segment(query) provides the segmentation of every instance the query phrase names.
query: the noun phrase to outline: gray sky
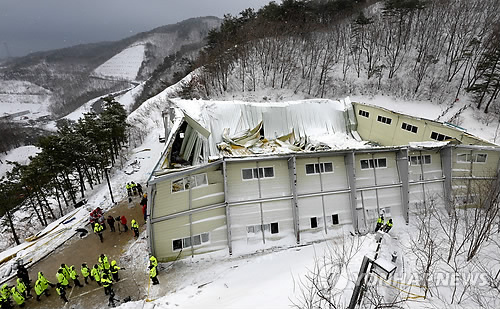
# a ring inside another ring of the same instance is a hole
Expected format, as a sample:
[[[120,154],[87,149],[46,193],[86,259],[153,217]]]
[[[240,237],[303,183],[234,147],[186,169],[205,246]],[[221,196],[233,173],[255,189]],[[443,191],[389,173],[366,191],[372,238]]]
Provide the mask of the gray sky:
[[[208,16],[216,16],[221,17],[226,13],[236,14],[249,7],[257,9],[268,3],[271,0],[0,0],[0,58],[4,58],[7,54],[4,42],[6,42],[11,56],[21,56],[35,51],[46,50],[70,46],[83,43],[117,40],[139,32],[147,31],[159,26],[175,23],[191,17]]]

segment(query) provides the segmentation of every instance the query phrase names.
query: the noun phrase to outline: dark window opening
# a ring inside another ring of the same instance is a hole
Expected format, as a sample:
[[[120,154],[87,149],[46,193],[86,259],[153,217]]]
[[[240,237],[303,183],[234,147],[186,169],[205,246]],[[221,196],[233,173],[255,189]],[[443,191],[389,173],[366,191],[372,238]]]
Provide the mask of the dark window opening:
[[[182,249],[182,239],[177,239],[173,240],[173,250],[178,250]]]
[[[279,233],[279,231],[278,222],[274,222],[276,223],[271,223],[271,234],[275,234]]]
[[[333,225],[338,225],[339,223],[339,215],[337,214],[333,214],[332,217],[332,221]]]
[[[310,217],[311,224],[311,228],[317,228],[318,226],[317,221],[317,217],[312,217],[311,219]]]

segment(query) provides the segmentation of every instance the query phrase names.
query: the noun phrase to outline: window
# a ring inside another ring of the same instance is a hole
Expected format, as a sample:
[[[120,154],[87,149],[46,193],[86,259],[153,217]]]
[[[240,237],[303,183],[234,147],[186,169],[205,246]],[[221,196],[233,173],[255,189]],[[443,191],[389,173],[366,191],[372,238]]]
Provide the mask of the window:
[[[276,223],[271,223],[271,234],[275,234],[279,233],[279,231],[278,222],[274,222]]]
[[[261,178],[273,178],[274,176],[274,167],[263,167],[265,168],[260,168],[242,169],[242,179],[245,180],[249,180]]]
[[[173,240],[173,250],[179,250],[183,248],[182,245],[182,239],[175,239],[177,240]]]
[[[359,115],[363,116],[364,117],[369,118],[369,113],[368,111],[360,110],[359,111]]]
[[[317,228],[318,226],[317,217],[312,217],[311,219],[310,217],[311,227],[312,228]]]
[[[419,128],[415,126],[410,124],[406,123],[403,122],[401,128],[404,130],[406,130],[413,133],[417,133],[418,129]]]
[[[390,125],[392,121],[392,119],[390,118],[378,115],[377,120],[377,121]]]
[[[408,160],[411,166],[415,166],[424,164],[425,165],[431,164],[431,155],[424,155],[420,156],[410,156],[409,155]]]
[[[452,137],[436,132],[432,131],[431,134],[430,138],[439,141],[443,141],[452,139]]]
[[[191,188],[208,185],[208,181],[207,174],[205,173],[201,173],[203,174],[192,175],[179,179],[172,181],[172,183],[171,187],[172,193],[188,190]]]
[[[204,233],[195,235],[191,238],[192,237],[187,237],[180,239],[175,239],[172,241],[172,245],[173,251],[178,250],[180,250],[184,248],[191,247],[191,243],[194,246],[198,246],[203,244],[209,242],[209,233]]]
[[[361,168],[361,169],[378,168],[383,168],[387,167],[387,165],[386,158],[378,158],[374,159],[366,159],[360,160]]]
[[[457,154],[457,162],[460,163],[485,163],[487,159],[487,154],[467,154],[463,153],[461,154]]]
[[[326,173],[333,173],[333,163],[331,162],[327,162],[325,163],[306,164],[305,166],[307,175],[313,174]]]
[[[333,214],[332,217],[332,224],[334,225],[338,225],[339,223],[339,215],[337,214]]]

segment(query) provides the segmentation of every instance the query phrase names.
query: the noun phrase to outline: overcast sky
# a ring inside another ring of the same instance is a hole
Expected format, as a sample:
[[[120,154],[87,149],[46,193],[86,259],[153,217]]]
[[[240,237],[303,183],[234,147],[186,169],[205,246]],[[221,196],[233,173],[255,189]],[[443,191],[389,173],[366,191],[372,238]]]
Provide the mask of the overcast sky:
[[[70,46],[83,43],[116,40],[160,26],[175,23],[191,17],[208,16],[216,16],[221,17],[226,13],[236,14],[249,7],[257,9],[268,3],[271,0],[0,0],[0,59],[7,55],[6,43],[11,56],[21,56],[35,51],[46,50]]]

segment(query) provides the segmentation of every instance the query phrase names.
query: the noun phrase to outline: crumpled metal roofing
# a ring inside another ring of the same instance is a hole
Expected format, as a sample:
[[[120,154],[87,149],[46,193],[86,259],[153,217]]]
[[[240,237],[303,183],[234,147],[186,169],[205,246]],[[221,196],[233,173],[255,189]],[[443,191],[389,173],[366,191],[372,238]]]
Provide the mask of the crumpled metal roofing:
[[[263,129],[263,137],[269,142],[293,132],[295,137],[291,140],[300,141],[301,137],[303,143],[315,143],[321,145],[322,140],[314,140],[314,136],[321,136],[337,134],[342,134],[360,145],[364,142],[354,140],[351,134],[350,123],[345,122],[349,120],[344,102],[322,99],[305,100],[301,101],[280,103],[255,103],[227,101],[201,101],[175,99],[171,100],[188,115],[211,133],[207,138],[209,156],[221,156],[217,145],[223,142],[229,145],[228,139],[242,147],[232,152],[233,156],[249,154],[257,154],[249,150],[258,148],[249,147],[261,139],[261,133],[260,122]],[[261,147],[263,153],[279,152],[280,153],[297,151],[293,147],[289,147],[290,143],[281,140]],[[331,144],[331,139],[324,143],[333,149],[339,149]],[[223,151],[227,155],[232,153]]]

